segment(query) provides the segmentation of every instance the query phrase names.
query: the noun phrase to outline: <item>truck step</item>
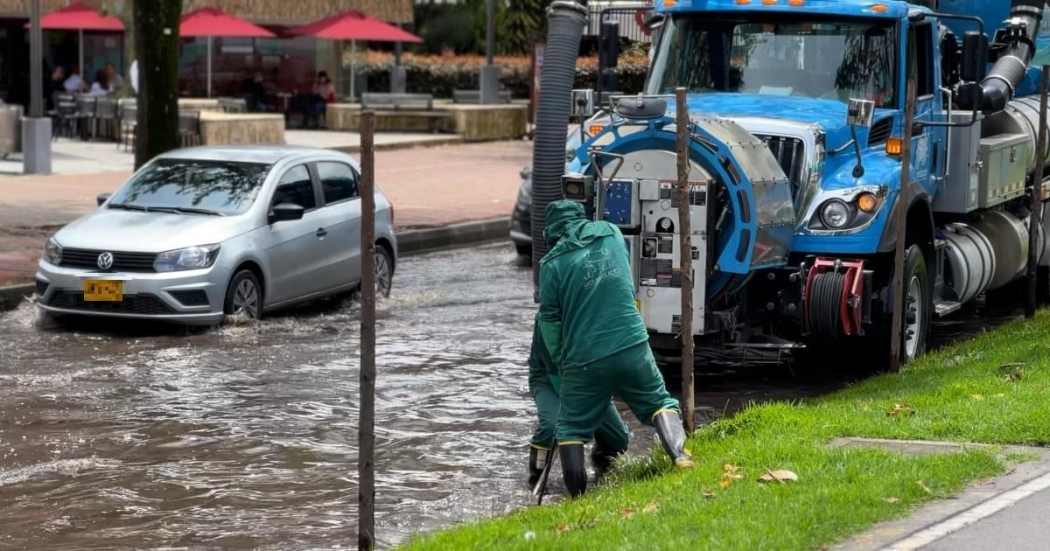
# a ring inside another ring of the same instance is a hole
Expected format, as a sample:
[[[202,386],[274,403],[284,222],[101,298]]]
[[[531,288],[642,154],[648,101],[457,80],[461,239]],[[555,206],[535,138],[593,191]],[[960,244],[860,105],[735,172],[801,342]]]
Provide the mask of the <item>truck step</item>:
[[[939,301],[934,304],[935,315],[938,317],[943,317],[959,310],[962,305],[960,302],[950,301]]]

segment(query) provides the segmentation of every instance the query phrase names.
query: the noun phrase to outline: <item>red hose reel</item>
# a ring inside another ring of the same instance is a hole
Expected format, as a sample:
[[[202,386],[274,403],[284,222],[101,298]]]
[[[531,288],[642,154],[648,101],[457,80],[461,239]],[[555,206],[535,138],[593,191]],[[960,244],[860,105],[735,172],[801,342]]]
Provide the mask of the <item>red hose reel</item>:
[[[806,278],[802,298],[804,329],[806,333],[830,337],[865,335],[862,325],[864,284],[864,261],[818,258],[806,273]]]

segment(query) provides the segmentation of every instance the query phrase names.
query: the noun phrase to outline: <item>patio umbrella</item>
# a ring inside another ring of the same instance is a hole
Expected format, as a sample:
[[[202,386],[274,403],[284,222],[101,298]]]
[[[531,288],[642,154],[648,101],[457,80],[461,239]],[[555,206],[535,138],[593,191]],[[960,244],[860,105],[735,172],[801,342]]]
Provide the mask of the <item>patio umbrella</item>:
[[[351,10],[322,19],[312,23],[291,29],[288,34],[313,36],[319,38],[351,41],[351,82],[350,95],[354,97],[354,85],[356,41],[399,42],[421,43],[422,38],[380,20],[371,17],[361,11]]]
[[[84,31],[105,31],[120,32],[124,31],[124,24],[115,16],[104,16],[84,4],[81,0],[78,0],[68,6],[41,17],[41,28],[47,30],[79,30],[78,55],[80,72],[84,73],[83,38]],[[26,24],[27,29],[30,24]]]
[[[212,40],[214,36],[227,37],[267,38],[276,36],[271,32],[244,20],[228,14],[214,7],[204,7],[185,14],[182,18],[179,32],[181,37],[207,37],[207,96],[211,98],[212,86]]]

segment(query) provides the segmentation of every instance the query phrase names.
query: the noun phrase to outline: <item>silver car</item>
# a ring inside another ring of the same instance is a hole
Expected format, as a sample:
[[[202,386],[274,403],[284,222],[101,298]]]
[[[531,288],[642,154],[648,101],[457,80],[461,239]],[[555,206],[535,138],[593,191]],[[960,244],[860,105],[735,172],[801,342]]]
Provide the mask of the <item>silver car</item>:
[[[361,201],[358,194],[359,166],[350,155],[322,149],[282,147],[206,147],[177,150],[160,156],[144,166],[113,194],[98,196],[100,208],[61,229],[48,241],[36,275],[38,307],[49,313],[153,319],[191,324],[217,324],[228,314],[257,318],[267,311],[319,297],[354,290],[361,282]],[[397,255],[392,204],[376,190],[375,267],[378,294],[389,296]]]

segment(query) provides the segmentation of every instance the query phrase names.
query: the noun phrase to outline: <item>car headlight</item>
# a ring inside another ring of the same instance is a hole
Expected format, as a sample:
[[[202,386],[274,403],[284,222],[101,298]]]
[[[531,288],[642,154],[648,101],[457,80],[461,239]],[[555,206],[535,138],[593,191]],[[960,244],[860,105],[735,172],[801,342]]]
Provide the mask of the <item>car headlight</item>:
[[[49,263],[56,266],[60,265],[62,260],[62,248],[54,238],[49,238],[45,246],[43,257],[44,260]]]
[[[167,272],[187,270],[205,269],[211,266],[217,257],[220,249],[219,245],[205,245],[192,247],[164,252],[159,254],[155,260],[154,267],[157,272]]]
[[[832,200],[825,203],[820,210],[820,216],[821,220],[825,226],[831,229],[840,229],[844,228],[849,224],[851,216],[851,210],[847,204],[839,200]]]

